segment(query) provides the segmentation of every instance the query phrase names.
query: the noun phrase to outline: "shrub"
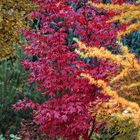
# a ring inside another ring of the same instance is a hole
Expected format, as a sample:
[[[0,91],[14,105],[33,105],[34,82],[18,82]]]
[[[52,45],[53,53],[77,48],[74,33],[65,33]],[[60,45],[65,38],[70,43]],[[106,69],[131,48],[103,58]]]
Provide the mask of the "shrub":
[[[14,47],[11,47],[15,44],[13,43],[17,43],[18,37],[18,28],[24,26],[26,22],[25,21],[25,17],[28,12],[34,9],[35,6],[29,1],[31,0],[19,0],[21,1],[15,0],[10,0],[4,1],[6,0],[1,0],[0,3],[0,39],[0,58],[9,57],[13,56],[13,53]]]
[[[20,65],[19,59],[22,58],[22,51],[16,48],[16,51],[14,55],[16,56],[16,60],[10,60],[2,59],[0,62],[0,92],[1,90],[0,97],[0,103],[1,101],[0,108],[0,115],[1,113],[0,122],[0,133],[2,133],[5,135],[11,133],[16,133],[20,122],[22,118],[29,118],[29,115],[26,115],[24,111],[22,112],[17,113],[13,111],[12,106],[12,104],[19,100],[19,99],[23,99],[24,95],[24,91],[23,93],[25,87],[24,85],[27,73],[25,71]]]
[[[129,49],[133,54],[134,52],[139,59],[140,55],[140,35],[139,31],[134,31],[136,32],[133,32],[125,36],[122,40],[123,44],[124,44],[129,47]]]
[[[18,118],[14,115],[17,113],[14,113],[11,107],[11,103],[12,104],[18,100],[23,95],[18,94],[18,90],[21,90],[20,86],[22,86],[21,77],[21,67],[17,64],[19,63],[15,62],[13,63],[11,60],[7,61],[4,60],[0,62],[0,77],[1,81],[0,86],[0,92],[1,90],[0,99],[1,103],[0,108],[0,114],[3,114],[0,119],[0,132],[3,133],[4,133],[9,130],[6,129],[12,129],[14,123],[18,122]]]
[[[125,29],[125,26],[115,26],[111,23],[107,23],[106,20],[114,16],[114,12],[106,12],[103,10],[98,10],[92,7],[85,0],[79,1],[74,0],[68,1],[67,0],[61,1],[55,0],[51,1],[39,0],[34,0],[39,6],[39,10],[32,12],[27,16],[31,24],[29,29],[23,29],[23,34],[25,37],[27,42],[24,46],[24,53],[28,58],[22,62],[25,69],[29,71],[29,83],[36,83],[36,91],[42,92],[42,96],[47,97],[43,102],[39,103],[26,98],[13,105],[14,110],[19,110],[27,108],[32,108],[33,121],[38,125],[41,132],[45,132],[49,135],[50,139],[54,139],[58,137],[74,140],[82,137],[85,139],[90,139],[91,135],[89,132],[91,128],[91,133],[96,130],[97,123],[95,117],[92,117],[88,109],[90,102],[94,102],[99,99],[103,101],[112,97],[116,99],[116,101],[124,107],[131,107],[136,115],[140,115],[136,111],[140,108],[137,104],[129,102],[125,99],[117,95],[117,91],[112,91],[106,84],[117,72],[127,66],[126,68],[131,68],[127,61],[123,61],[123,57],[119,55],[119,52],[123,51],[129,56],[133,56],[130,54],[128,55],[128,51],[125,46],[122,50],[117,50],[116,39],[116,32]],[[78,47],[73,40],[75,36],[88,45],[93,45],[94,47],[90,50],[96,50],[98,54],[92,57],[92,55],[82,59],[80,52],[78,57],[74,50]],[[88,73],[95,79],[91,79],[92,86],[86,79],[81,76],[81,73]],[[120,59],[123,63],[123,66],[119,69],[118,63],[120,63]],[[106,48],[115,49],[115,52],[111,53]],[[114,62],[104,59],[106,58],[110,59],[109,54],[114,61]],[[100,47],[104,45],[104,49]],[[119,59],[115,56],[116,53],[117,55]],[[102,94],[106,92],[106,95]]]
[[[78,57],[74,51],[77,46],[73,40],[73,37],[78,37],[85,42],[98,46],[98,44],[103,44],[107,47],[109,45],[114,48],[115,44],[115,35],[114,30],[116,31],[120,29],[115,27],[111,24],[104,23],[104,19],[105,19],[109,16],[113,16],[110,12],[107,16],[103,11],[97,11],[90,6],[86,1],[77,1],[79,2],[73,0],[69,1],[37,1],[40,7],[39,11],[33,12],[28,15],[28,18],[31,20],[30,29],[23,29],[23,34],[28,42],[24,47],[24,52],[28,59],[23,61],[22,63],[26,69],[30,72],[29,77],[29,82],[33,83],[35,82],[37,87],[36,90],[42,93],[42,96],[46,96],[50,99],[38,104],[34,101],[27,99],[18,102],[13,106],[15,110],[19,110],[23,108],[29,108],[29,107],[33,109],[33,121],[39,125],[39,130],[45,132],[49,135],[51,139],[58,137],[61,137],[69,139],[77,139],[81,136],[85,139],[89,139],[90,137],[88,133],[91,123],[91,122],[95,123],[88,111],[87,107],[90,102],[96,100],[96,98],[107,98],[107,97],[98,92],[98,87],[89,85],[87,80],[82,79],[84,78],[79,77],[80,73],[85,71],[85,67],[91,73],[98,79],[105,79],[107,80],[110,75],[116,72],[116,68],[114,64],[110,65],[106,61],[92,60],[88,59],[83,61],[80,57]]]
[[[139,63],[136,58],[133,54],[129,53],[128,48],[125,46],[121,46],[121,54],[116,54],[118,55],[113,54],[109,51],[103,47],[99,48],[87,47],[81,42],[76,39],[74,39],[79,45],[79,50],[75,50],[81,57],[86,58],[97,57],[101,59],[109,59],[111,63],[112,62],[116,64],[120,67],[120,69],[119,73],[115,77],[111,77],[109,81],[99,80],[95,79],[94,76],[84,73],[80,75],[88,79],[89,79],[89,83],[97,86],[101,88],[101,92],[102,92],[110,96],[113,100],[113,102],[109,102],[104,103],[102,100],[94,102],[91,105],[91,109],[89,110],[93,113],[93,117],[96,118],[96,119],[98,126],[102,128],[103,123],[107,124],[107,127],[110,127],[113,123],[114,129],[119,133],[114,136],[118,139],[123,139],[127,137],[130,133],[130,132],[134,139],[134,137],[138,138],[139,128],[140,108],[138,104],[139,104],[139,98],[138,101],[139,95],[140,84],[139,81],[139,73],[140,67]],[[116,122],[110,122],[113,118]],[[127,123],[129,119],[130,119],[131,123]],[[126,133],[125,134],[122,138],[122,133]],[[117,122],[118,124],[115,123]]]

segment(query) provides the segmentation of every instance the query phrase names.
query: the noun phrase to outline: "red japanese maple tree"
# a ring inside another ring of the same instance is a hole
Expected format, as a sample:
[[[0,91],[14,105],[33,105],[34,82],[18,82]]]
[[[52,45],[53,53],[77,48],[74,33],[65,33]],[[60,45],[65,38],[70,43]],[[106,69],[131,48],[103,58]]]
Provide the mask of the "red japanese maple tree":
[[[87,79],[80,77],[81,72],[89,72],[94,78],[107,80],[108,76],[111,76],[109,71],[116,73],[116,66],[107,62],[96,59],[83,60],[73,51],[77,46],[73,40],[73,37],[77,37],[88,45],[92,45],[96,47],[104,46],[112,48],[115,47],[116,37],[116,33],[120,28],[111,23],[104,22],[115,13],[95,9],[87,3],[87,0],[32,0],[39,5],[39,9],[34,12],[31,12],[28,16],[28,20],[34,20],[35,28],[23,29],[23,35],[25,36],[28,45],[24,46],[25,55],[32,59],[23,60],[22,63],[26,69],[30,72],[29,77],[29,83],[34,83],[35,82],[38,88],[35,90],[42,92],[42,96],[48,96],[49,99],[40,104],[34,103],[29,99],[25,99],[16,103],[13,107],[16,110],[27,108],[32,108],[33,121],[39,125],[39,130],[47,132],[51,138],[62,137],[72,140],[77,140],[81,136],[85,139],[90,139],[88,133],[92,122],[93,125],[92,130],[97,126],[88,111],[88,107],[89,103],[94,101],[98,98],[106,99],[107,97],[101,93],[97,87],[89,84]],[[123,25],[120,29],[124,29]]]

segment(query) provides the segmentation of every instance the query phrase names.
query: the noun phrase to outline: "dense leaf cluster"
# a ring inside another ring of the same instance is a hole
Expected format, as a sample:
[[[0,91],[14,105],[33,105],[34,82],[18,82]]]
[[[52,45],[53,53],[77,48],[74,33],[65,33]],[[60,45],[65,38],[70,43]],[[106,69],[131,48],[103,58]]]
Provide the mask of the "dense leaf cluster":
[[[27,17],[29,21],[29,28],[22,28],[22,34],[25,38],[25,41],[23,45],[24,51],[27,58],[22,61],[22,64],[29,73],[28,81],[35,86],[36,92],[31,93],[27,90],[26,96],[29,97],[19,101],[12,106],[16,110],[26,109],[28,108],[32,109],[32,114],[33,120],[39,127],[40,132],[44,132],[47,133],[51,140],[60,137],[72,140],[76,140],[82,137],[86,140],[90,139],[93,132],[99,131],[99,125],[89,112],[89,104],[99,99],[103,101],[109,98],[108,96],[103,94],[97,85],[90,85],[88,80],[79,75],[82,73],[89,73],[97,80],[104,80],[106,83],[112,75],[116,74],[118,68],[112,63],[108,63],[108,60],[102,60],[98,58],[88,58],[84,59],[77,55],[75,52],[77,45],[73,39],[74,37],[78,38],[83,42],[90,46],[97,48],[104,47],[113,51],[114,54],[119,53],[119,48],[116,44],[116,32],[125,30],[125,27],[122,23],[121,27],[118,23],[108,23],[106,22],[109,18],[114,17],[115,13],[111,11],[107,12],[103,9],[99,10],[90,5],[87,0],[36,0],[32,0],[40,7],[35,11],[30,13]],[[117,0],[119,1],[110,1],[116,3],[120,4],[127,1]],[[42,97],[34,98],[36,96],[40,95],[41,92]],[[102,1],[107,4],[109,1]]]
[[[12,47],[14,43],[16,43],[18,39],[18,33],[19,27],[21,27],[25,25],[26,14],[30,12],[29,11],[33,10],[35,6],[32,4],[30,0],[19,0],[21,1],[15,0],[1,0],[0,3],[0,58],[12,56],[14,48]]]

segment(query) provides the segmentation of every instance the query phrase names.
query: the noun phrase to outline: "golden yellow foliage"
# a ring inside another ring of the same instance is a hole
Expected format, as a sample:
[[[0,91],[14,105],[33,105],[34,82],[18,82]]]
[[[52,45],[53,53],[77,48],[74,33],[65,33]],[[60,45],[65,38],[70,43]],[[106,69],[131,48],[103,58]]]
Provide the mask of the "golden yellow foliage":
[[[81,76],[85,77],[85,78],[89,79],[89,83],[97,86],[98,87],[102,88],[102,92],[112,97],[112,98],[116,103],[117,101],[118,106],[120,104],[123,109],[128,111],[128,113],[121,114],[123,116],[121,117],[128,118],[132,118],[136,125],[140,125],[140,108],[138,104],[134,102],[131,102],[122,97],[120,97],[117,93],[117,91],[112,90],[110,86],[106,84],[103,80],[96,80],[93,78],[88,74],[82,74]],[[111,109],[107,108],[109,109],[105,111],[104,109],[104,111],[108,113],[112,113],[109,111],[113,111],[111,107]],[[101,111],[103,114],[103,110],[98,110]],[[113,115],[116,112],[112,112]],[[98,113],[97,117],[99,115],[100,117],[101,113],[100,116]],[[118,113],[120,114],[120,112]]]
[[[133,90],[131,91],[131,89],[135,88],[136,89],[140,89],[140,66],[137,60],[133,54],[129,53],[129,52],[126,46],[121,46],[121,54],[116,55],[111,53],[111,52],[104,48],[86,47],[86,45],[76,39],[73,39],[78,43],[79,47],[80,48],[75,51],[82,57],[86,58],[97,57],[101,59],[107,59],[116,64],[119,66],[120,66],[120,73],[115,77],[110,78],[110,80],[107,84],[105,81],[101,80],[95,80],[91,75],[84,73],[80,75],[88,79],[89,79],[89,83],[95,85],[103,90],[102,91],[102,92],[108,95],[119,104],[121,105],[123,110],[126,110],[130,113],[126,113],[125,116],[125,117],[133,119],[136,125],[140,125],[140,109],[139,105],[135,102],[133,102],[122,97],[121,96],[124,94],[126,97],[130,89],[131,95],[136,94],[138,98],[139,96],[139,90]],[[116,84],[117,84],[121,87],[119,88],[115,88]],[[122,94],[120,97],[120,92]],[[123,81],[126,80],[126,82]],[[128,91],[126,89],[127,87]],[[119,82],[122,81],[124,82]],[[130,75],[131,73],[131,77]],[[136,80],[137,78],[137,82]]]
[[[116,14],[113,18],[106,22],[110,22],[119,21],[122,23],[126,23],[130,22],[134,20],[135,20],[137,21],[133,23],[127,27],[125,31],[119,32],[117,37],[119,41],[121,38],[121,37],[132,32],[133,31],[138,30],[140,27],[140,6],[138,3],[137,5],[127,4],[117,5],[119,4],[103,4],[101,3],[97,4],[90,2],[93,6],[97,8],[102,9],[102,8],[108,11],[110,10],[115,12]],[[136,2],[139,3],[139,1]]]
[[[140,127],[135,125],[135,123],[138,123],[133,121],[130,113],[129,115],[129,110],[123,110],[123,109],[119,103],[114,99],[106,100],[103,100],[99,99],[94,102],[90,104],[90,106],[89,110],[92,114],[95,119],[96,123],[101,126],[103,126],[103,123],[107,133],[110,132],[110,137],[112,133],[115,135],[114,140],[123,140],[125,139],[130,140],[135,139],[139,139],[139,133]],[[100,137],[104,137],[102,135],[102,133],[98,132],[100,135]]]
[[[131,139],[136,139],[140,140],[140,83],[140,66],[134,54],[131,54],[126,46],[123,46],[119,41],[118,44],[120,45],[121,53],[117,55],[113,54],[106,49],[102,47],[98,48],[94,47],[86,47],[86,45],[76,39],[73,39],[78,43],[79,47],[76,51],[81,57],[86,58],[96,57],[101,59],[108,60],[113,63],[114,63],[120,67],[120,71],[118,75],[110,78],[109,83],[102,80],[96,80],[88,74],[84,73],[80,75],[88,79],[90,84],[94,84],[102,90],[102,92],[110,96],[112,98],[108,101],[97,100],[92,104],[91,102],[89,110],[92,114],[98,123],[106,122],[107,128],[111,129],[111,126],[116,132],[116,129],[118,133],[115,137],[116,140]],[[140,1],[138,0],[136,5],[125,4],[121,5],[105,4],[100,4],[90,3],[97,8],[114,11],[117,15],[115,17],[106,22],[111,22],[120,21],[120,23],[127,23],[131,22],[129,26],[127,26],[126,30],[122,32],[118,32],[117,39],[120,40],[123,36],[132,32],[140,28],[140,5]],[[131,23],[134,21],[136,22]]]
[[[18,36],[17,29],[22,26],[22,28],[25,22],[25,15],[30,11],[34,9],[35,5],[32,4],[30,0],[0,0],[0,58],[6,57],[10,57],[8,56],[12,55],[13,50],[12,45],[17,42]]]
[[[77,55],[78,53],[81,57],[85,58],[92,57],[97,57],[101,59],[105,59],[105,60],[107,59],[118,65],[121,65],[123,69],[124,68],[131,69],[135,69],[139,71],[140,69],[140,65],[138,63],[137,59],[135,59],[135,55],[130,53],[129,52],[127,46],[121,46],[121,48],[120,48],[122,53],[117,55],[116,54],[112,54],[110,51],[103,47],[98,48],[94,47],[86,47],[86,45],[79,41],[75,38],[73,39],[78,43],[79,47],[79,49],[76,49]]]

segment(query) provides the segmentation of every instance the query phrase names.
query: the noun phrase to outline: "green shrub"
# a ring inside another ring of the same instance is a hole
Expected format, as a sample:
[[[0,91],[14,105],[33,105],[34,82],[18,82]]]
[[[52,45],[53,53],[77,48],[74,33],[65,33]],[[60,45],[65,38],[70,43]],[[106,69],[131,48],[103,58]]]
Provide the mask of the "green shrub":
[[[0,133],[5,133],[8,131],[14,132],[16,129],[16,128],[20,121],[22,113],[21,112],[15,113],[12,108],[12,104],[16,102],[18,100],[22,98],[23,98],[23,89],[26,78],[26,73],[22,68],[20,65],[18,57],[15,59],[17,60],[4,60],[4,59],[0,61],[0,99]],[[17,56],[20,56],[21,54],[21,50],[19,50],[17,54]]]
[[[139,31],[135,31],[137,32],[134,32],[130,34],[125,36],[122,41],[123,41],[124,44],[128,46],[130,51],[133,53],[134,53],[138,56],[136,57],[140,57],[140,32]]]
[[[41,98],[41,93],[37,93],[35,90],[35,84],[31,84],[27,83],[27,73],[22,67],[20,64],[20,60],[24,57],[21,49],[20,46],[16,45],[15,44],[14,59],[2,59],[0,62],[0,133],[4,134],[7,133],[9,134],[10,133],[16,134],[18,127],[22,119],[30,119],[29,110],[20,111],[16,112],[12,109],[12,104],[16,103],[19,100],[25,98],[23,97],[27,97],[31,99],[36,102],[41,102],[46,99],[42,98],[44,97]],[[26,42],[23,39],[22,38],[22,43]]]

